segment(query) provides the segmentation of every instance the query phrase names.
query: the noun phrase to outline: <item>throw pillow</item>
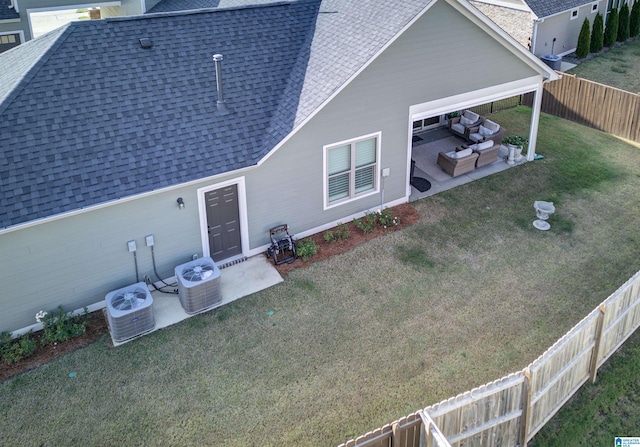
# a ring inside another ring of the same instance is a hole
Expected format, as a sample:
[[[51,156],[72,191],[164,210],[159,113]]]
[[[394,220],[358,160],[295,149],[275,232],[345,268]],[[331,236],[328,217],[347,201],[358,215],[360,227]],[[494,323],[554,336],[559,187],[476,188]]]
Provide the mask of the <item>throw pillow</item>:
[[[498,131],[500,127],[498,124],[490,120],[485,120],[484,125],[486,128],[490,129],[494,133]]]
[[[469,148],[456,152],[456,158],[463,158],[472,154],[473,150],[470,148]]]
[[[464,126],[468,126],[474,123],[474,121],[464,116],[461,116],[460,121],[460,123],[464,125]]]
[[[494,146],[494,144],[493,140],[488,140],[477,144],[477,149],[475,149],[480,151],[488,149]]]
[[[494,131],[482,125],[480,125],[479,129],[479,133],[483,136],[488,136],[493,134],[494,132]]]
[[[452,159],[457,157],[457,153],[456,151],[452,151],[445,154],[445,155],[450,158],[452,158]]]

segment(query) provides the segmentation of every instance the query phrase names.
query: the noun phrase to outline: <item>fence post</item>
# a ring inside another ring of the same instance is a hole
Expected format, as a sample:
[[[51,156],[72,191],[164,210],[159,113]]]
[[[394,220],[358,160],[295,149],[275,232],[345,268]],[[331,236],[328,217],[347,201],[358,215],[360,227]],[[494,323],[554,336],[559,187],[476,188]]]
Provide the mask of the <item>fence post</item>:
[[[599,353],[601,340],[603,329],[604,316],[606,311],[606,306],[603,302],[599,306],[600,311],[596,325],[595,343],[594,348],[590,362],[590,378],[594,384],[597,377],[597,373],[599,358]]]
[[[523,372],[525,379],[523,382],[523,404],[521,420],[521,428],[520,439],[519,446],[524,447],[527,445],[527,440],[529,429],[529,416],[532,398],[531,375],[529,367],[526,367]]]

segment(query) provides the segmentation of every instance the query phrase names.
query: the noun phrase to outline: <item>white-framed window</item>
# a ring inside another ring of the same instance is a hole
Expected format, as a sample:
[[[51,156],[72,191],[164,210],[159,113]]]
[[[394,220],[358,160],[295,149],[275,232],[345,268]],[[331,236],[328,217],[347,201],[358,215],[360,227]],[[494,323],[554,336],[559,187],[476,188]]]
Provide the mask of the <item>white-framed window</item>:
[[[591,13],[596,13],[598,10],[598,2],[594,3],[593,3],[591,7]]]
[[[573,20],[578,18],[579,14],[579,9],[573,9],[575,10],[571,10],[570,16],[570,20]]]
[[[380,154],[380,148],[381,132],[376,133],[329,145],[324,147],[325,169],[325,209],[375,193],[378,189],[378,169]]]

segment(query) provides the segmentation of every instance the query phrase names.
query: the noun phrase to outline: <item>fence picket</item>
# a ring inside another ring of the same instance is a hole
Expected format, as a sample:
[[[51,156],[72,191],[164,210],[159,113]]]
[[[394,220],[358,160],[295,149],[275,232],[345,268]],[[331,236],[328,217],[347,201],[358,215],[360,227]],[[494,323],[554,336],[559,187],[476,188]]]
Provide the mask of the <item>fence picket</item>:
[[[640,142],[640,95],[577,77],[578,76],[563,73],[560,80],[545,84],[541,108],[542,112],[550,114],[628,139]],[[533,95],[528,94],[523,97],[523,104],[531,106],[533,101]]]
[[[524,446],[570,398],[587,380],[596,378],[597,370],[640,325],[640,270],[525,369],[443,401],[340,445],[339,447],[455,447],[471,445],[481,447]]]

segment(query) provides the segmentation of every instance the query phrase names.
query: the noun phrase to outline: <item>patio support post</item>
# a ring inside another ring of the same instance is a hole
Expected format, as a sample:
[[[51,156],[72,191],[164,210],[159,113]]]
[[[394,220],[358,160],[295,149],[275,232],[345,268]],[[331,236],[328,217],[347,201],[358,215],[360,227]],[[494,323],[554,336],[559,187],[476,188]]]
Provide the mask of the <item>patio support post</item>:
[[[527,153],[527,161],[532,161],[535,156],[536,143],[539,125],[542,98],[544,89],[543,82],[540,82],[537,89],[534,92],[534,97],[532,107],[532,115],[530,129],[528,150]]]

